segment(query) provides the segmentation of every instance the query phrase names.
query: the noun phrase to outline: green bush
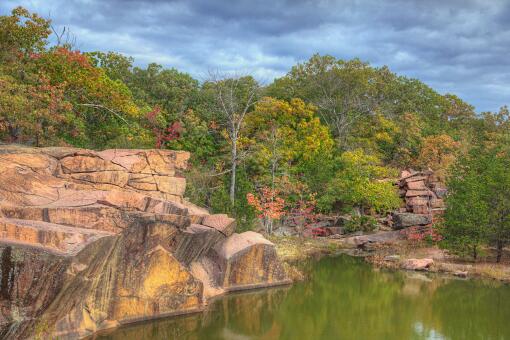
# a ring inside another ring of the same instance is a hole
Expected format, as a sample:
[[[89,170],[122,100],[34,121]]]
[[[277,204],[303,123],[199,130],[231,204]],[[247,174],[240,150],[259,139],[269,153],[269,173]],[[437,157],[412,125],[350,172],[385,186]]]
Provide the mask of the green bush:
[[[345,226],[345,232],[350,233],[360,231],[367,232],[375,230],[377,227],[377,222],[375,218],[371,216],[367,215],[363,215],[359,216],[353,214],[350,221],[347,222]]]

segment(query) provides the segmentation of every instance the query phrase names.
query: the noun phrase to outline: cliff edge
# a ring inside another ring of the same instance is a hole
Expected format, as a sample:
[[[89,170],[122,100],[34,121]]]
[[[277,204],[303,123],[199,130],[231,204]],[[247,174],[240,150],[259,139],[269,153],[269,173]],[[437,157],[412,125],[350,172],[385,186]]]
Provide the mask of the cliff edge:
[[[225,215],[211,215],[205,210],[183,200],[186,182],[181,172],[186,169],[189,153],[169,150],[106,150],[101,152],[72,148],[33,148],[0,144],[0,338],[26,338],[38,335],[66,338],[85,337],[99,330],[141,320],[199,311],[203,309],[209,298],[229,291],[289,283],[271,242],[254,232],[235,233],[235,220]]]

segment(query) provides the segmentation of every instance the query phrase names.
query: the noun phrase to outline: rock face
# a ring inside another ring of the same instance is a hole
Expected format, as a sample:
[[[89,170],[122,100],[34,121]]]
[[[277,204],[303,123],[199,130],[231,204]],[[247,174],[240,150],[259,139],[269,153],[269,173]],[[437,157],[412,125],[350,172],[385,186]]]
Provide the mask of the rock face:
[[[28,148],[0,144],[0,338],[22,339],[34,336],[68,338],[85,337],[99,330],[135,321],[202,310],[209,297],[233,290],[289,283],[276,254],[273,244],[254,232],[235,233],[235,221],[225,215],[214,215],[183,200],[185,181],[181,173],[186,168],[189,154],[185,152],[163,150],[107,150],[99,152],[70,148]]]
[[[402,208],[400,212],[395,213],[393,217],[393,226],[397,229],[413,226],[418,226],[427,225],[433,222],[444,213],[445,207],[443,199],[447,191],[443,184],[439,180],[432,171],[423,171],[419,172],[411,170],[404,170],[401,174],[400,179],[398,183],[401,196],[405,201],[405,208]]]

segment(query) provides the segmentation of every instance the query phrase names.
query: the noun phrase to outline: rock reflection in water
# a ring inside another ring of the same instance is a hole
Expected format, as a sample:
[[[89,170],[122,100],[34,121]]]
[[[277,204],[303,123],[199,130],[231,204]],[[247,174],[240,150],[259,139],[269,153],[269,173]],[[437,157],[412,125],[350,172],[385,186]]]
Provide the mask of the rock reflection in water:
[[[391,340],[428,339],[510,339],[510,286],[490,284],[479,281],[467,281],[417,273],[395,272],[375,270],[358,259],[346,256],[335,258],[325,258],[317,262],[310,263],[310,279],[291,287],[256,291],[229,295],[212,302],[208,310],[204,313],[124,327],[100,338],[109,340],[156,339],[290,339],[387,339]]]
[[[281,328],[276,321],[276,314],[290,287],[280,287],[232,294],[214,300],[205,312],[184,316],[130,325],[105,334],[98,335],[97,339],[120,340],[149,339],[234,339],[238,340],[257,339],[279,339],[281,332]]]

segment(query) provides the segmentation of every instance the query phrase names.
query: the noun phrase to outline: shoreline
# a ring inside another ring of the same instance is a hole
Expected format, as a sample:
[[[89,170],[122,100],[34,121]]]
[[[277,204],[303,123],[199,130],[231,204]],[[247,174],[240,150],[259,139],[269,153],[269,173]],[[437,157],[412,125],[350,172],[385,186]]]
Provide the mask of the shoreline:
[[[275,244],[278,255],[285,264],[289,275],[294,281],[299,281],[304,279],[305,274],[301,272],[298,265],[301,261],[314,258],[339,254],[345,254],[356,257],[360,257],[375,268],[384,268],[394,270],[413,272],[434,273],[459,278],[473,280],[491,280],[510,285],[510,263],[480,262],[475,263],[461,260],[453,256],[448,255],[446,251],[435,246],[417,245],[404,240],[400,240],[392,242],[371,243],[369,249],[360,249],[352,242],[353,236],[340,239],[320,238],[311,239],[295,237],[285,237],[269,236],[268,238]],[[408,268],[411,260],[429,260],[433,260],[423,268],[413,269]]]
[[[351,243],[349,237],[342,239],[317,238],[313,239],[288,236],[289,237],[271,236],[265,236],[275,244],[277,253],[285,268],[291,280],[287,282],[273,285],[257,285],[243,289],[233,289],[210,297],[202,309],[158,317],[154,319],[140,319],[99,330],[82,339],[92,339],[98,335],[107,335],[121,328],[158,319],[183,316],[205,312],[211,302],[229,295],[274,288],[289,286],[297,282],[306,280],[308,275],[302,267],[306,260],[317,260],[325,256],[332,256],[344,254],[349,256],[361,258],[374,268],[396,271],[414,272],[435,274],[457,279],[472,280],[489,280],[506,284],[510,284],[510,264],[502,264],[498,266],[508,270],[508,276],[501,277],[489,271],[473,271],[478,267],[496,265],[495,263],[481,263],[471,264],[455,263],[436,259],[434,263],[425,270],[411,270],[403,268],[401,264],[412,255],[422,258],[423,255],[430,255],[432,250],[437,255],[445,251],[432,247],[419,247],[411,249],[407,241],[400,240],[399,242],[377,244],[369,250],[361,250]],[[461,269],[467,269],[468,274],[464,276],[454,275]],[[400,257],[397,262],[395,255]],[[389,255],[391,259],[385,260]]]

